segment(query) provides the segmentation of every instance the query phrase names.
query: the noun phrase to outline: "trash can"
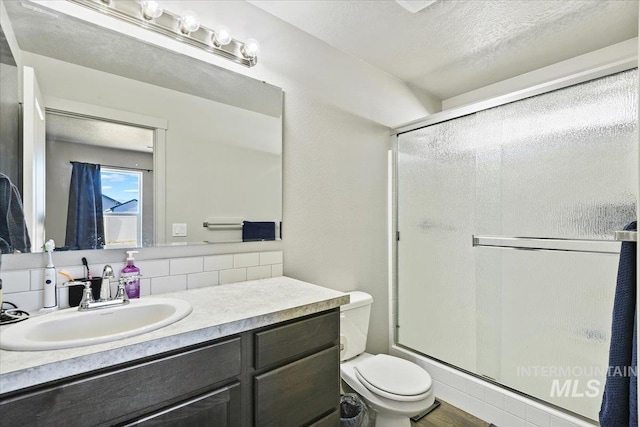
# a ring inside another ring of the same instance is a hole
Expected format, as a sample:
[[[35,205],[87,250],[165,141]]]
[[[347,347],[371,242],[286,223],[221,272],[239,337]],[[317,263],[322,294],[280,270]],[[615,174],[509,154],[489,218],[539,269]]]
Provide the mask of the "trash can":
[[[366,427],[368,424],[368,409],[363,401],[355,394],[345,394],[341,396],[340,403],[340,427]]]

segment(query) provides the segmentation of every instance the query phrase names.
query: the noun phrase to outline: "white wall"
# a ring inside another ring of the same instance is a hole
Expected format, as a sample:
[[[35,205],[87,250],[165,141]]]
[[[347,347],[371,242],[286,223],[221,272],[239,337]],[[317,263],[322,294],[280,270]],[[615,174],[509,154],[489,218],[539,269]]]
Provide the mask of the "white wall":
[[[287,93],[285,97],[284,122],[284,216],[283,239],[286,262],[285,275],[343,291],[360,290],[372,294],[374,299],[368,345],[368,350],[374,352],[388,352],[387,324],[388,320],[387,283],[386,176],[388,129],[311,99],[300,93]]]

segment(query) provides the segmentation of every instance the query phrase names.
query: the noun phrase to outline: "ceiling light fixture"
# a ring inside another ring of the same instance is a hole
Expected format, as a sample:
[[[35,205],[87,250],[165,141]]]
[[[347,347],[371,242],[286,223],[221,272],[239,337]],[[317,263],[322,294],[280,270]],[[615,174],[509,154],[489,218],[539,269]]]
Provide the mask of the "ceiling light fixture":
[[[214,54],[222,56],[236,63],[249,67],[256,65],[260,46],[256,40],[251,38],[243,42],[233,39],[230,30],[225,26],[220,26],[214,30],[201,25],[195,12],[186,10],[179,14],[168,11],[162,8],[159,1],[148,0],[136,1],[80,0],[66,0],[72,3],[87,7],[167,36],[171,37],[186,44],[200,48]]]
[[[260,48],[260,46],[257,40],[251,38],[246,41],[244,45],[241,49],[241,53],[247,58],[255,58],[259,52]]]
[[[225,26],[221,26],[216,29],[212,38],[212,43],[218,47],[223,46],[229,44],[232,40],[231,34],[229,29]]]
[[[193,32],[195,32],[200,28],[200,24],[197,16],[194,11],[188,10],[184,10],[180,15],[179,23],[180,25],[180,30],[182,34],[187,35]]]
[[[141,2],[141,11],[143,16],[146,20],[150,20],[155,19],[159,17],[163,14],[163,9],[157,1],[149,0],[149,1],[145,0]]]

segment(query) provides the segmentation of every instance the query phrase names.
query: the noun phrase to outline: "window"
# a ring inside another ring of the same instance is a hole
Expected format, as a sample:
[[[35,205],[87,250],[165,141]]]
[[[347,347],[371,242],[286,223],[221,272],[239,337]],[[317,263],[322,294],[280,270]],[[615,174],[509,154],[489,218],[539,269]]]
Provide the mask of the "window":
[[[141,172],[110,168],[101,168],[102,194],[105,234],[105,248],[129,247],[142,245],[142,182],[143,178]]]

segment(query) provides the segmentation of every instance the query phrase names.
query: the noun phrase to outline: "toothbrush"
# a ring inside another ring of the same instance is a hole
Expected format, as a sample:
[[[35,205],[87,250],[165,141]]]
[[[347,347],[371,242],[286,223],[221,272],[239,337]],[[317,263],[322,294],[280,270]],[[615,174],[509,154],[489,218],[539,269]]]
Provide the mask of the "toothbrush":
[[[92,276],[90,272],[87,259],[84,256],[82,259],[82,262],[86,269],[86,276],[88,280],[91,280],[92,278]]]
[[[56,282],[57,279],[56,274],[56,270],[53,264],[52,257],[52,253],[55,247],[54,241],[50,239],[45,243],[44,248],[48,255],[48,263],[45,269],[44,276],[44,309],[49,309],[57,307]]]

